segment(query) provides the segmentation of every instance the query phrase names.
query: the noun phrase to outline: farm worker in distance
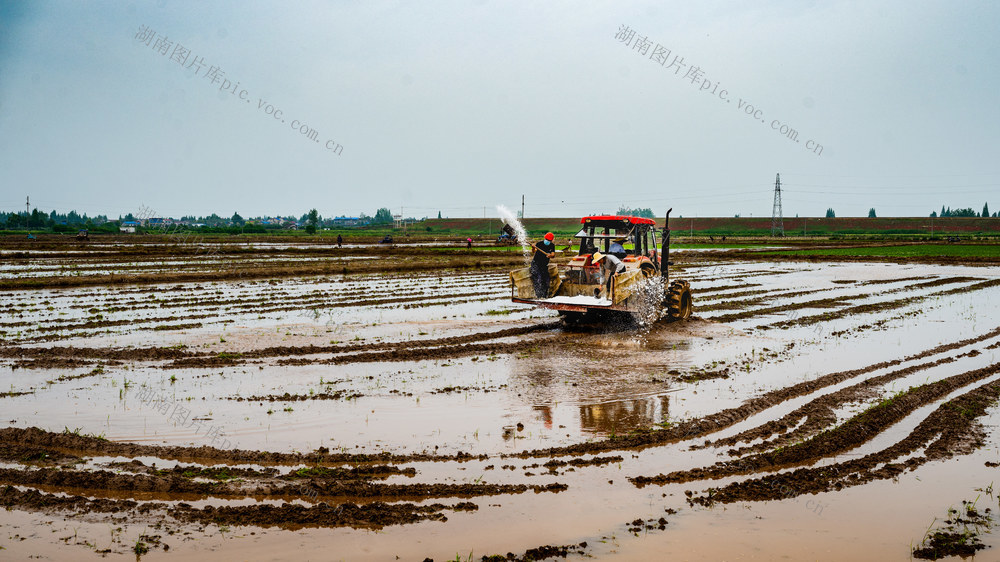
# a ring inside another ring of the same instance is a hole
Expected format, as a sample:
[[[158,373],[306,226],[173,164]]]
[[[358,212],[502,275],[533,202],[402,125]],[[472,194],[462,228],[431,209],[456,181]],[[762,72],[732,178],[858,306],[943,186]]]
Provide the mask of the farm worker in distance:
[[[596,264],[599,262],[602,267],[602,273],[605,280],[605,296],[610,299],[610,293],[613,277],[616,274],[624,272],[626,268],[624,263],[616,256],[609,254],[603,254],[599,252],[595,252],[592,257],[592,262]]]
[[[620,259],[624,259],[626,255],[626,252],[623,245],[626,239],[625,237],[621,237],[615,239],[612,243],[609,248],[609,254],[614,256]]]
[[[548,266],[550,259],[554,257],[555,253],[554,236],[553,232],[548,232],[543,239],[533,246],[533,252],[532,261],[530,267],[530,273],[536,296],[536,298],[547,298],[550,282],[550,276],[548,270]]]
[[[337,240],[338,247],[342,247],[343,239],[342,235],[339,235],[338,233]]]
[[[472,240],[470,236],[468,239],[467,237],[467,248],[470,249],[472,248]]]

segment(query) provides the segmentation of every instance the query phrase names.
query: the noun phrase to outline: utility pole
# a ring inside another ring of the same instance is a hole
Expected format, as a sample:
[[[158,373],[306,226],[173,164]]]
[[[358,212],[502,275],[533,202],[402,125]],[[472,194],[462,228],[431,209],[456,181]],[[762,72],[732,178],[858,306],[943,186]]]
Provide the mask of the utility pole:
[[[30,209],[29,211],[30,203],[30,196],[26,196],[26,230],[30,229]]]
[[[772,214],[771,236],[784,236],[781,196],[780,174],[776,174],[776,178],[774,194],[774,198]]]
[[[522,196],[522,208],[521,215],[522,225],[523,223],[524,215],[525,201],[525,197],[523,193]]]

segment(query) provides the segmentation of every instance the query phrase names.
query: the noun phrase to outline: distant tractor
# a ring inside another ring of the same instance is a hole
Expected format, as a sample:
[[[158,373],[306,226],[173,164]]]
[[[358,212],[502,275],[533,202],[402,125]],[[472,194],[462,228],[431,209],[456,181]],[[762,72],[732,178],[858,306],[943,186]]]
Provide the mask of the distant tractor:
[[[519,243],[517,234],[514,228],[505,222],[501,228],[501,233],[497,239],[497,243],[501,245],[516,245]]]
[[[658,318],[664,316],[674,320],[685,320],[692,314],[693,306],[690,285],[686,280],[670,280],[668,276],[670,231],[666,223],[662,231],[662,249],[658,250],[656,244],[656,225],[653,219],[629,216],[600,215],[581,218],[582,228],[575,236],[580,246],[577,254],[564,267],[549,263],[550,282],[547,296],[536,296],[529,267],[511,272],[512,301],[557,310],[569,323],[616,314],[648,315],[651,307]],[[625,267],[624,271],[613,275],[609,283],[600,264],[594,262],[594,256],[612,252],[612,241],[619,242],[624,251],[619,256]],[[669,222],[669,210],[666,217]]]
[[[89,240],[89,235],[88,230],[84,229],[82,229],[77,233],[76,238],[78,240]]]

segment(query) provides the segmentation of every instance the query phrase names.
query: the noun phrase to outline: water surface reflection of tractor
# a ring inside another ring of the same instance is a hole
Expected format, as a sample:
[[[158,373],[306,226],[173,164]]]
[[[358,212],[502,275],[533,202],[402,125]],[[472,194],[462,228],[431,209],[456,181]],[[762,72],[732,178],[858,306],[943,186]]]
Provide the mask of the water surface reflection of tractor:
[[[533,283],[531,268],[518,269],[511,273],[512,301],[557,310],[569,323],[589,318],[625,314],[661,317],[677,320],[688,319],[693,309],[690,285],[686,280],[670,280],[668,273],[670,236],[668,211],[662,233],[662,248],[658,249],[656,243],[656,225],[653,219],[629,216],[602,215],[581,218],[582,228],[575,236],[579,246],[577,254],[565,265],[548,264],[548,288]]]

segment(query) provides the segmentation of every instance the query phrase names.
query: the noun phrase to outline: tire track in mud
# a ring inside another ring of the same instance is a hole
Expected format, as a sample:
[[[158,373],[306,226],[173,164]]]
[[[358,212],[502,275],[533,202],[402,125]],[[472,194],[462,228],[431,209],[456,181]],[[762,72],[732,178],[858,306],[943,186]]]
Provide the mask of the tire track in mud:
[[[233,311],[250,310],[260,314],[296,310],[313,305],[322,308],[348,308],[408,303],[432,300],[438,300],[446,303],[453,302],[459,297],[464,298],[490,296],[497,296],[499,292],[495,291],[486,291],[433,295],[424,295],[408,297],[378,298],[372,298],[354,301],[331,301],[320,299],[308,301],[298,301],[284,305],[261,308],[258,304],[249,303],[231,307]]]
[[[978,421],[1000,398],[1000,381],[995,381],[978,387],[942,404],[929,415],[904,439],[889,447],[861,458],[816,468],[801,468],[769,476],[733,483],[721,488],[709,488],[704,494],[690,497],[689,503],[704,505],[745,501],[780,500],[800,495],[832,491],[865,484],[872,481],[894,478],[908,470],[912,471],[928,462],[971,452],[984,444],[984,431]],[[925,455],[912,457],[900,462],[892,462],[922,449]]]
[[[836,308],[858,298],[857,296],[843,296],[810,300],[787,305],[774,306],[727,314],[712,316],[710,319],[717,322],[728,322],[795,310],[810,308]]]
[[[754,287],[759,287],[762,285],[758,283],[745,283],[747,284],[711,286],[697,289],[697,294],[702,295],[737,289],[743,289],[748,290]],[[697,279],[693,279],[692,282],[698,281]],[[755,293],[760,291],[751,291]],[[713,298],[721,298],[721,296]]]
[[[320,364],[344,364],[378,362],[393,362],[423,360],[443,359],[483,355],[490,356],[515,353],[539,348],[542,342],[533,340],[508,343],[488,343],[480,344],[474,343],[451,346],[427,347],[358,353],[347,356],[336,356],[332,358],[320,360],[300,359],[284,359],[277,362],[280,366],[295,365]],[[186,367],[186,365],[176,362],[168,367]]]
[[[829,308],[838,310],[768,324],[761,328],[783,328],[795,325],[807,325],[856,314],[894,309],[934,297],[991,287],[1000,283],[997,279],[984,281],[977,277],[960,276],[939,279],[908,285],[872,294],[855,294],[829,298],[812,300],[783,305],[760,308],[710,317],[713,321],[728,322],[810,308]],[[972,281],[982,281],[975,284],[944,291],[933,292],[915,297],[853,306],[846,306],[855,300],[931,288],[953,283],[967,283]],[[775,298],[793,296],[837,289],[843,287],[834,287],[827,289],[822,289],[782,295],[776,293]],[[762,298],[753,300],[752,304],[760,303],[771,299]]]
[[[851,450],[869,441],[919,408],[936,401],[959,389],[1000,373],[1000,363],[990,366],[970,371],[916,387],[883,401],[848,419],[842,424],[814,436],[804,442],[770,452],[754,454],[734,461],[721,461],[710,467],[679,471],[650,477],[640,476],[629,479],[637,486],[686,482],[694,480],[715,479],[761,471],[773,471],[798,465],[807,464]]]
[[[696,448],[731,446],[741,442],[748,442],[758,439],[767,439],[772,436],[780,434],[777,439],[767,441],[728,452],[733,456],[743,455],[748,452],[760,451],[811,437],[824,428],[834,424],[837,420],[836,409],[852,402],[857,402],[877,396],[879,389],[889,382],[941,365],[953,363],[962,357],[974,357],[980,354],[977,350],[973,350],[963,354],[914,365],[871,378],[856,384],[819,397],[776,420],[769,421],[761,425],[733,436],[714,441],[706,441],[704,445]]]
[[[923,302],[932,298],[982,290],[1000,285],[1000,279],[993,279],[969,285],[946,290],[933,292],[918,296],[901,299],[865,304],[843,308],[830,312],[817,315],[803,316],[770,324],[766,327],[773,328],[784,328],[796,325],[804,326],[860,314],[866,314],[876,312],[884,312]]]
[[[612,450],[643,448],[697,438],[727,428],[788,400],[813,393],[826,387],[840,383],[865,374],[933,356],[1000,336],[1000,326],[981,335],[938,346],[903,358],[888,360],[861,368],[826,374],[814,379],[770,391],[760,396],[749,399],[739,406],[723,410],[713,414],[659,428],[640,430],[604,440],[509,454],[504,456],[523,458],[568,455],[579,455]]]
[[[215,297],[177,297],[165,299],[156,298],[151,305],[148,300],[129,300],[110,298],[101,303],[101,308],[97,310],[93,300],[81,305],[67,305],[67,309],[87,310],[103,314],[179,308],[210,310],[217,310],[225,308],[257,310],[261,304],[279,304],[283,307],[303,308],[310,305],[349,306],[363,306],[390,301],[403,287],[396,285],[389,289],[375,289],[368,287],[349,289],[337,288],[335,295],[327,291],[312,291],[300,294],[292,294],[282,291],[256,293],[253,299],[246,294],[238,293],[229,298]],[[416,289],[408,287],[410,294],[418,295],[407,299],[432,298],[449,298],[467,296],[472,294],[483,295],[510,289],[508,284],[480,282],[475,284],[451,283],[446,287],[450,292],[440,291],[426,292],[437,287],[429,285]],[[493,288],[493,292],[471,293],[462,290]],[[32,322],[0,324],[6,326],[27,325]],[[76,320],[66,319],[54,319],[50,322],[70,322]],[[174,287],[169,291],[185,290]],[[120,292],[111,297],[119,297]],[[332,284],[336,282],[324,281]]]
[[[713,304],[706,305],[698,304],[698,312],[706,312],[718,310],[735,310],[744,309],[750,306],[766,303],[781,298],[791,298],[809,295],[838,289],[839,287],[784,292],[776,292],[771,290],[749,291],[741,293],[726,294],[717,296],[720,301]],[[766,295],[758,297],[746,299],[742,297],[755,295]],[[715,321],[719,321],[719,316],[710,318]],[[700,295],[699,291],[694,295]],[[731,299],[740,299],[735,301]]]
[[[494,331],[432,339],[380,343],[295,346],[279,346],[239,352],[218,351],[202,352],[170,347],[122,348],[92,348],[71,346],[45,347],[7,346],[0,348],[0,357],[23,360],[34,360],[33,368],[45,368],[48,363],[60,368],[67,366],[67,361],[78,361],[80,366],[93,361],[127,361],[138,362],[169,361],[164,368],[239,365],[250,359],[330,354],[343,354],[327,360],[303,360],[308,363],[327,362],[340,363],[354,361],[377,361],[379,357],[399,361],[417,357],[428,357],[435,353],[449,357],[465,354],[481,353],[485,350],[493,350],[496,354],[510,353],[516,344],[481,344],[475,343],[561,329],[559,321]]]
[[[513,343],[493,344],[480,344],[476,342],[495,340],[561,329],[562,325],[558,322],[551,322],[488,332],[423,340],[414,340],[373,344],[356,344],[325,346],[278,346],[244,352],[239,355],[245,358],[259,358],[282,357],[336,353],[345,354],[322,360],[305,360],[309,363],[332,363],[337,364],[353,362],[390,361],[403,361],[415,358],[451,357],[456,355],[482,353],[476,349],[498,349],[497,353],[509,353],[518,345]],[[537,346],[538,342],[520,342],[531,345],[526,347]]]
[[[134,328],[158,329],[160,324],[182,320],[201,319],[220,316],[217,312],[197,314],[197,310],[221,310],[227,307],[230,312],[252,312],[262,314],[312,308],[344,308],[383,305],[397,303],[420,303],[424,301],[440,301],[447,304],[458,302],[458,298],[482,297],[486,296],[495,297],[501,293],[500,289],[492,291],[457,292],[440,292],[409,297],[373,298],[362,300],[315,298],[311,296],[297,296],[286,299],[262,298],[249,300],[236,298],[227,300],[197,301],[185,299],[180,303],[160,303],[130,307],[102,307],[98,310],[90,304],[82,307],[101,314],[152,309],[187,307],[188,312],[181,316],[160,316],[144,318],[103,319],[73,318],[43,318],[31,321],[0,323],[0,329],[9,329],[17,327],[34,326],[32,331],[41,334],[48,332],[95,329],[108,327],[127,326]],[[66,334],[61,335],[21,338],[25,342],[66,338]],[[275,301],[285,303],[276,306],[262,307],[265,303],[274,305]]]
[[[217,269],[182,273],[149,273],[130,275],[113,274],[105,275],[0,279],[0,290],[31,290],[75,287],[207,282],[292,277],[311,277],[334,274],[363,274],[384,273],[386,265],[378,260],[332,260],[281,266],[248,267],[241,264],[238,268],[221,267]],[[510,257],[477,254],[469,255],[446,255],[435,254],[422,257],[430,259],[412,260],[399,259],[392,262],[393,271],[397,273],[434,271],[502,269],[520,265],[524,262],[522,256]]]

